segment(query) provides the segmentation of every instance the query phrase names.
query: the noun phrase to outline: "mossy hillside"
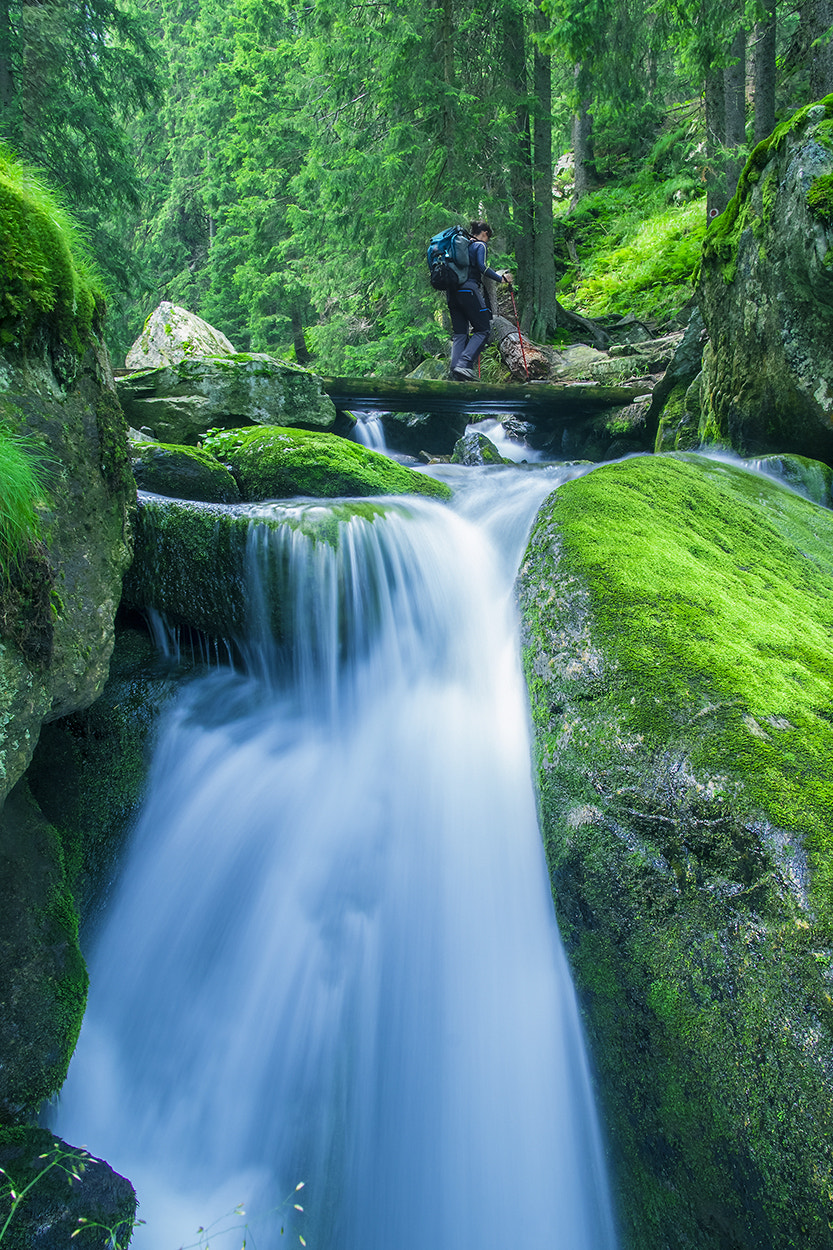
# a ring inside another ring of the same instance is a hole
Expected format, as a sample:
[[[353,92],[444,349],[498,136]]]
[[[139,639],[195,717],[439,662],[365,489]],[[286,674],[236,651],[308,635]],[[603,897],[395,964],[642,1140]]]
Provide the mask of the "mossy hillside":
[[[539,515],[519,580],[527,677],[532,701],[542,822],[558,914],[581,999],[601,1083],[626,1247],[821,1247],[830,1245],[831,1177],[829,1138],[833,1129],[830,845],[833,798],[826,761],[833,743],[833,679],[828,659],[833,631],[833,517],[759,476],[692,456],[658,456],[605,467],[559,489]]]
[[[418,494],[444,500],[451,498],[450,488],[443,483],[393,462],[387,457],[337,436],[302,430],[269,427],[213,433],[205,441],[204,447],[230,468],[245,499],[251,501],[298,496],[325,498]]]
[[[4,277],[0,310],[0,348],[23,352],[42,338],[55,350],[64,354],[68,348],[80,354],[85,350],[90,332],[98,329],[105,308],[102,285],[87,254],[80,233],[58,200],[35,171],[15,159],[7,149],[0,148],[0,264]]]

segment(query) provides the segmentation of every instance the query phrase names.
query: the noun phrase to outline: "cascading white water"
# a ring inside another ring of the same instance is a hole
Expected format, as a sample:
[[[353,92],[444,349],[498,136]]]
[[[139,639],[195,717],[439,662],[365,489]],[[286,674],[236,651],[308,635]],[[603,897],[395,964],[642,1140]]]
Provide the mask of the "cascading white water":
[[[187,686],[158,743],[145,810],[91,965],[91,1000],[55,1127],[67,1140],[84,1144],[134,1181],[147,1225],[136,1232],[135,1246],[163,1250],[198,1242],[195,1231],[245,1201],[251,1246],[278,1250],[281,1226],[319,1250],[615,1250],[600,1138],[574,997],[556,927],[533,798],[525,697],[518,660],[511,585],[527,530],[539,501],[560,479],[552,472],[463,470],[455,510],[426,501],[385,502],[384,512],[340,521],[338,548],[304,536],[303,528],[266,529],[253,515],[250,543],[253,600],[283,590],[292,600],[292,642],[278,647],[256,627],[248,642],[251,675],[217,672]],[[304,1212],[268,1213],[302,1180]],[[238,1250],[240,1230],[209,1239],[215,1250]]]

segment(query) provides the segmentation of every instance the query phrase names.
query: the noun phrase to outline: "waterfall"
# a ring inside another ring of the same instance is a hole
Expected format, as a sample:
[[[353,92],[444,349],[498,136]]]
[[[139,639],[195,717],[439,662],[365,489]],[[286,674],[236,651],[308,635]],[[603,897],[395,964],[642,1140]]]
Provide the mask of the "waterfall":
[[[91,990],[87,1015],[54,1127],[64,1138],[88,1146],[136,1184],[145,1221],[132,1244],[150,1250],[206,1243],[194,1230],[211,1226],[213,1250],[238,1250],[247,1224],[249,1245],[268,1250],[303,1241],[314,1250],[616,1250],[602,1147],[574,995],[554,916],[532,789],[525,693],[518,660],[512,582],[534,511],[559,480],[557,470],[445,470],[458,489],[454,509],[425,500],[390,501],[321,526],[265,527],[253,509],[249,538],[251,601],[286,596],[287,634],[278,646],[258,620],[245,644],[248,673],[220,670],[187,684],[159,737],[142,818],[90,962]]]

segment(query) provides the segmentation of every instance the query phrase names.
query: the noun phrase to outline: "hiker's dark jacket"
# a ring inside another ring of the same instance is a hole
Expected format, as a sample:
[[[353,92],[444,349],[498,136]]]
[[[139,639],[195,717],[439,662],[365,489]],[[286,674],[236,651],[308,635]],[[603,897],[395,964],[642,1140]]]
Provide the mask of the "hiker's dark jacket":
[[[469,272],[467,281],[462,286],[473,284],[478,286],[482,285],[483,277],[486,276],[498,282],[502,281],[502,275],[487,265],[486,252],[486,244],[481,240],[474,239],[469,242],[468,254]]]

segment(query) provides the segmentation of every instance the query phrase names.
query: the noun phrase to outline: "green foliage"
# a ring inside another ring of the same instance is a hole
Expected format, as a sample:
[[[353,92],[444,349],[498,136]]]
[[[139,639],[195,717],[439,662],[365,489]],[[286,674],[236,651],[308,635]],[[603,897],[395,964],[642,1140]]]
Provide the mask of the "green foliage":
[[[8,586],[13,572],[20,564],[39,535],[39,522],[37,506],[43,496],[46,472],[41,450],[35,445],[0,426],[0,583]]]
[[[152,100],[155,91],[154,53],[141,18],[122,0],[63,0],[59,3],[32,4],[26,0],[5,0],[0,21],[0,64],[5,89],[0,94],[0,133],[23,158],[45,171],[51,183],[60,189],[94,240],[99,262],[118,284],[127,281],[131,266],[123,241],[112,217],[118,206],[138,205],[139,183],[125,128],[126,120]]]
[[[574,237],[581,265],[580,271],[569,270],[560,281],[560,289],[577,311],[593,317],[630,313],[647,320],[663,323],[674,317],[693,294],[695,273],[706,228],[705,205],[700,198],[686,203],[675,180],[668,184],[639,183],[607,189],[587,195],[569,216],[560,218],[559,226]],[[668,197],[682,199],[682,203],[668,203]]]

